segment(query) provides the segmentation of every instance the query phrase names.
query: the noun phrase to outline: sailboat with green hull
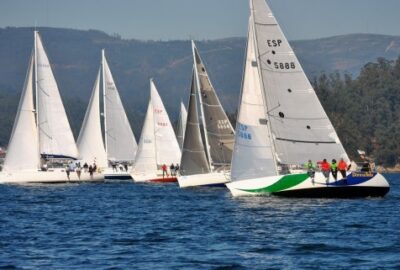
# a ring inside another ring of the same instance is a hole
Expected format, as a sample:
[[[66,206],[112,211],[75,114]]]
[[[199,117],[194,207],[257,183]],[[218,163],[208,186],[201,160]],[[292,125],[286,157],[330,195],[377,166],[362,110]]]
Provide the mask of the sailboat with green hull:
[[[390,189],[388,182],[381,174],[369,171],[364,172],[356,170],[348,171],[345,177],[339,176],[335,180],[330,173],[328,180],[319,170],[313,175],[300,166],[309,159],[315,161],[325,159],[329,160],[341,158],[349,163],[348,156],[306,75],[265,0],[250,0],[251,15],[249,21],[247,49],[242,88],[231,168],[231,182],[226,184],[233,196],[270,195],[293,197],[343,198],[384,196]]]

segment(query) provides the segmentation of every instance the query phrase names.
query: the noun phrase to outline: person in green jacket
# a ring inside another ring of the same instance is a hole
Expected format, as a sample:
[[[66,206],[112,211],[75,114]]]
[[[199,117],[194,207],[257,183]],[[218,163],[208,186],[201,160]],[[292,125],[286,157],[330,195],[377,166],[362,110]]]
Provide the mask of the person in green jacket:
[[[337,180],[338,166],[335,159],[332,159],[331,168],[330,167],[332,175],[336,182]]]
[[[315,171],[315,165],[311,162],[313,161],[309,160],[308,161],[305,165],[305,166],[307,170],[307,172],[309,176],[312,180],[313,184],[314,183]]]

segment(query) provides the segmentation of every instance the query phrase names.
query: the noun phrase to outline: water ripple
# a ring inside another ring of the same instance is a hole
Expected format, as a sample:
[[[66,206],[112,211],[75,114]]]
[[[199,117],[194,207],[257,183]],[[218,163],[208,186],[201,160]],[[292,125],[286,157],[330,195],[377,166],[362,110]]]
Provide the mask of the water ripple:
[[[398,214],[400,207],[400,175],[387,175],[393,187],[388,196],[382,199],[358,199],[354,200],[288,199],[272,197],[232,198],[226,189],[180,189],[175,185],[153,185],[124,183],[10,186],[0,185],[0,269],[219,269],[350,269],[399,269],[400,235],[400,218]]]

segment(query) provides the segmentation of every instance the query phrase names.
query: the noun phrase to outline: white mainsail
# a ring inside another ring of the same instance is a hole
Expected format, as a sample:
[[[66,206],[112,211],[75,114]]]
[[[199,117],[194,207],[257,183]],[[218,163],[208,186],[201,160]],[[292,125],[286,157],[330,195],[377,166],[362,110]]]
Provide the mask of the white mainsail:
[[[214,88],[211,83],[209,77],[199,53],[193,41],[192,42],[192,48],[193,56],[199,99],[204,131],[206,135],[205,139],[207,150],[207,155],[211,164],[214,165],[230,165],[231,161],[234,141],[234,131],[230,122],[221,104]]]
[[[274,148],[277,160],[281,164],[301,164],[310,159],[316,161],[325,158],[330,159],[343,157],[348,160],[347,155],[329,119],[320,103],[316,94],[291,47],[280,28],[265,0],[250,0],[251,17],[253,18],[253,25],[255,33],[255,43],[257,62],[266,102],[267,118],[273,138]]]
[[[37,170],[40,166],[39,146],[38,142],[37,129],[35,118],[35,112],[33,100],[33,75],[34,53],[32,53],[30,60],[28,69],[16,116],[10,140],[6,157],[4,163],[4,171]]]
[[[138,147],[135,161],[133,167],[133,171],[136,173],[157,173],[156,147],[154,127],[154,123],[153,108],[151,100],[149,102],[147,111],[139,143]]]
[[[77,142],[79,153],[79,159],[91,164],[95,162],[97,166],[102,168],[107,167],[107,158],[103,142],[101,125],[100,106],[99,91],[100,93],[100,71],[99,69],[96,79],[86,113]]]
[[[273,155],[272,142],[269,131],[264,102],[263,91],[259,76],[259,72],[256,55],[255,54],[253,25],[250,18],[249,26],[246,57],[241,97],[237,121],[235,141],[231,167],[231,179],[232,181],[276,175],[277,171],[276,163]]]
[[[125,112],[122,102],[109,67],[103,51],[102,52],[102,64],[104,100],[104,107],[105,139],[107,156],[108,160],[127,161],[133,161],[135,158],[137,148],[137,144],[128,119]]]
[[[35,64],[36,74],[35,78],[37,101],[36,107],[38,115],[39,141],[40,143],[40,153],[45,156],[66,157],[76,158],[78,156],[78,152],[74,138],[68,120],[60,95],[58,87],[55,79],[47,56],[42,43],[39,33],[35,30]]]
[[[183,102],[181,102],[180,107],[180,113],[178,121],[177,132],[177,138],[179,146],[182,152],[182,150],[184,139],[186,126],[187,116],[187,112]]]
[[[174,163],[175,164],[180,162],[181,152],[172,126],[169,118],[162,101],[157,90],[153,80],[150,80],[151,102],[153,108],[154,124],[154,131],[156,143],[156,152],[157,164],[160,165],[166,164],[167,165]]]

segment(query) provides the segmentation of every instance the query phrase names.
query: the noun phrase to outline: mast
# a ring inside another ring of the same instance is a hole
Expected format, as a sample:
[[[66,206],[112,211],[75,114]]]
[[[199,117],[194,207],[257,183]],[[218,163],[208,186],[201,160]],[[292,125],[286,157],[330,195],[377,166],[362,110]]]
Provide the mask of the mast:
[[[38,98],[38,89],[37,70],[37,37],[38,31],[34,29],[34,59],[33,57],[34,65],[34,70],[35,70],[34,74],[34,78],[35,84],[34,83],[35,91],[35,108],[36,122],[37,130],[36,128],[37,136],[38,149],[39,161],[38,168],[42,167],[41,166],[41,161],[40,142],[40,132],[39,117]]]
[[[193,67],[195,73],[195,77],[197,92],[199,99],[201,115],[201,117],[203,128],[206,149],[210,171],[212,168],[212,163],[210,151],[210,146],[208,140],[207,127],[206,129],[205,117],[203,108],[203,104],[200,91],[200,83],[198,75],[197,69],[194,62]],[[195,44],[193,40],[192,41],[192,48],[193,60],[196,61],[195,58]]]
[[[107,132],[106,105],[106,94],[105,89],[106,91],[105,84],[104,67],[105,55],[105,51],[103,48],[101,52],[102,53],[101,60],[101,75],[102,79],[103,97],[103,112],[104,126],[104,130],[105,148],[105,152],[108,153],[108,149]],[[107,158],[108,160],[108,155]]]
[[[279,175],[278,168],[278,163],[276,155],[276,148],[274,140],[272,138],[273,135],[271,127],[271,122],[269,117],[268,108],[267,101],[266,103],[265,91],[261,91],[264,93],[262,94],[264,106],[265,116],[269,124],[267,124],[268,129],[269,133],[269,140],[271,144],[273,152],[273,158],[275,163],[275,167],[276,175]],[[255,26],[253,13],[254,11],[253,7],[252,0],[250,0],[250,9],[251,13],[250,18],[250,23],[252,24],[253,28],[253,41],[254,39],[253,45],[255,49],[256,58],[257,64],[258,67],[260,67],[260,61],[258,53],[257,39],[257,35],[255,33]],[[265,89],[263,78],[260,72],[260,68],[259,68],[257,68],[259,75],[260,80],[262,87],[262,89]]]

